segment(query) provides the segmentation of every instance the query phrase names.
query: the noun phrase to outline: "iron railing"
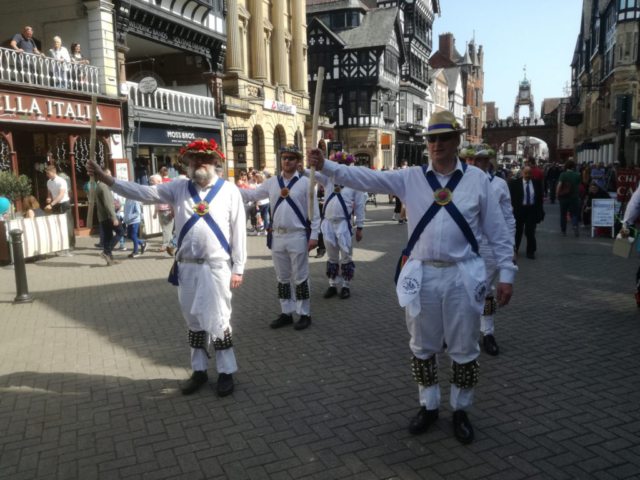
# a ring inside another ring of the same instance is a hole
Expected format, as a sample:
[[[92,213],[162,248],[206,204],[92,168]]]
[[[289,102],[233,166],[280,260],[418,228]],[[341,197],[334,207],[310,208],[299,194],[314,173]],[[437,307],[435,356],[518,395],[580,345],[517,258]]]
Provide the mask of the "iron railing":
[[[210,117],[215,117],[215,102],[213,98],[190,94],[173,90],[159,88],[153,93],[149,94],[145,94],[139,91],[139,84],[127,81],[129,95],[135,106],[147,108],[167,111],[175,113],[188,114]]]

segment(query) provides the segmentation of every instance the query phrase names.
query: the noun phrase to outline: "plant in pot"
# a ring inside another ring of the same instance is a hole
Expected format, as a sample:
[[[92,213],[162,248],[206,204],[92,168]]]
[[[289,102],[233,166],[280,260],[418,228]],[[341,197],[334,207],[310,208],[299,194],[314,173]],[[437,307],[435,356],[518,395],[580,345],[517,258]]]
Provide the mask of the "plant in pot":
[[[32,190],[31,181],[27,176],[23,175],[17,176],[11,171],[0,171],[0,197],[5,197],[11,202],[11,219],[15,219],[15,205],[18,199],[31,194]]]

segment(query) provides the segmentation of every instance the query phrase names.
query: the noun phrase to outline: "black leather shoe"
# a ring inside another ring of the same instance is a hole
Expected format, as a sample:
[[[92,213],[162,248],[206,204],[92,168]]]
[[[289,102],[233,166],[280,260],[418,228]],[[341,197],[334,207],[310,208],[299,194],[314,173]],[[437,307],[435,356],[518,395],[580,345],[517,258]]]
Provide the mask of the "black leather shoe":
[[[529,253],[525,256],[529,259],[530,259],[534,260],[535,258],[535,254],[529,254]]]
[[[279,318],[273,321],[270,325],[271,328],[276,329],[293,323],[293,315],[289,315],[282,313]]]
[[[485,335],[483,341],[484,346],[485,350],[486,353],[493,356],[497,356],[499,353],[499,348],[496,341],[494,336],[492,335]]]
[[[325,255],[326,251],[327,250],[322,249],[318,249],[315,258],[321,258]]]
[[[301,315],[299,321],[294,325],[294,329],[297,330],[301,330],[305,329],[309,327],[311,323],[311,317],[307,315]]]
[[[415,434],[420,434],[426,432],[431,424],[433,424],[439,417],[439,409],[427,410],[426,407],[422,407],[416,416],[412,418],[409,425],[409,429],[410,433]]]
[[[341,299],[346,299],[350,298],[350,292],[349,288],[345,287],[344,287],[341,289],[340,296]]]
[[[474,439],[474,431],[466,412],[462,410],[454,411],[453,418],[453,423],[455,435],[460,442],[464,444],[470,444]]]
[[[190,395],[194,393],[203,385],[208,381],[208,376],[206,371],[194,371],[192,375],[182,388],[182,395]]]
[[[234,383],[233,378],[231,374],[220,373],[218,378],[217,389],[217,393],[219,397],[225,397],[233,393],[234,389]]]
[[[333,286],[330,286],[325,293],[324,296],[325,299],[332,298],[333,296],[337,295],[337,288]]]

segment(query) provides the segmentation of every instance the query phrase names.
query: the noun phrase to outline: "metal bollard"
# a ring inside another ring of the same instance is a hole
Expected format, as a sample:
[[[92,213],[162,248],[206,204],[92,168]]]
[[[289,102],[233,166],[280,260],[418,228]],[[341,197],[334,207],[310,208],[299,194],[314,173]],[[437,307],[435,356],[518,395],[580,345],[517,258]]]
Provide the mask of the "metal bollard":
[[[22,234],[24,233],[18,229],[14,229],[9,232],[12,242],[14,260],[17,295],[14,300],[14,303],[28,303],[33,301],[33,297],[29,296],[23,247]]]

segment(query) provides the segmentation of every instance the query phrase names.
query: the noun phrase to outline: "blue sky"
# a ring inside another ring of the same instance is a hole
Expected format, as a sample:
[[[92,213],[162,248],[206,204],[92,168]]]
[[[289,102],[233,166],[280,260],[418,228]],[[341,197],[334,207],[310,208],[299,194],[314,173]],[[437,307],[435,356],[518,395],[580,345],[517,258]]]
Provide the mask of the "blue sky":
[[[485,53],[484,68],[485,76],[484,101],[495,101],[502,119],[512,114],[519,81],[524,78],[523,67],[527,65],[527,77],[531,80],[536,112],[540,112],[541,103],[544,98],[564,96],[563,88],[570,77],[570,64],[580,26],[582,0],[536,0],[532,2],[523,0],[440,0],[442,14],[434,20],[434,53],[438,48],[438,35],[449,31],[455,35],[457,50],[464,54],[465,42],[471,39],[475,30],[476,45],[482,45]],[[520,108],[521,115],[526,109]]]

